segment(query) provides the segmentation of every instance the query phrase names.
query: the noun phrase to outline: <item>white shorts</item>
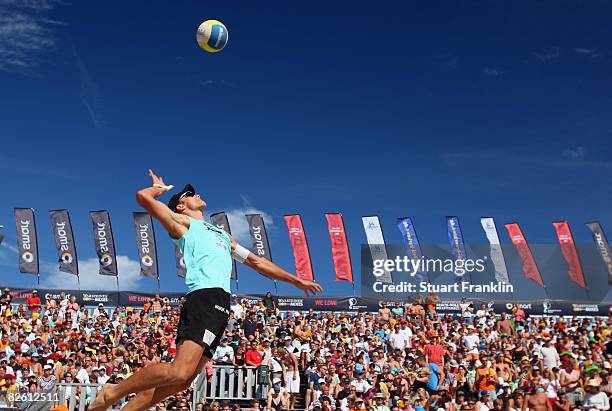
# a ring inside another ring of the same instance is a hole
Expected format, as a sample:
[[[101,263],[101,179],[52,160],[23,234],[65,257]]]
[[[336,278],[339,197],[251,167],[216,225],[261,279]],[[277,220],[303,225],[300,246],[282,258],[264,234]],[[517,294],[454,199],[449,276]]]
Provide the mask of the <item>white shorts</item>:
[[[292,393],[299,393],[300,387],[300,377],[298,372],[296,371],[287,371],[286,374],[286,381],[285,381],[287,392]],[[297,374],[295,380],[293,379],[295,374]]]

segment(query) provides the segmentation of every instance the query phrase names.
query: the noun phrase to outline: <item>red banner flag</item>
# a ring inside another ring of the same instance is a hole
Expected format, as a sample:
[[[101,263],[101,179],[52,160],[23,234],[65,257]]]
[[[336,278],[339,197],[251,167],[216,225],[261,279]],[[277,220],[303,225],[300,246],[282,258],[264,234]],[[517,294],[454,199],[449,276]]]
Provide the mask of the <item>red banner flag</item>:
[[[531,251],[518,224],[516,222],[511,224],[506,224],[505,227],[507,229],[510,239],[517,249],[522,261],[523,270],[526,277],[532,280],[542,286],[544,286],[544,283]]]
[[[574,240],[567,222],[563,221],[564,222],[554,222],[552,223],[555,229],[560,245],[561,250],[564,257],[568,264],[568,274],[571,280],[583,288],[586,288],[586,282],[584,277],[582,268],[577,250],[575,246]]]
[[[328,224],[328,228],[331,241],[333,262],[336,275],[336,281],[340,281],[353,282],[353,277],[349,251],[345,229],[342,216],[341,214],[325,214]]]
[[[307,242],[300,215],[297,214],[284,216],[288,229],[290,239],[293,249],[297,276],[302,279],[314,281],[314,276]]]

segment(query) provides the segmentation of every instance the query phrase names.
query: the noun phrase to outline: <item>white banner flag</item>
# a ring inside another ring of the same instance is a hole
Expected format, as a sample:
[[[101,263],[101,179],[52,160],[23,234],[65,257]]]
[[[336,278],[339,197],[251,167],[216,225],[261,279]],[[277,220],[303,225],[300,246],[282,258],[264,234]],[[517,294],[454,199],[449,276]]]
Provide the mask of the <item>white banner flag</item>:
[[[378,216],[368,216],[362,218],[367,240],[373,261],[376,260],[388,260],[388,257],[383,235]],[[384,283],[393,283],[391,273],[385,269],[383,273],[376,280]]]
[[[495,224],[494,219],[490,217],[486,217],[481,219],[481,223],[490,244],[490,254],[495,270],[495,277],[497,282],[510,284],[506,265],[502,249]]]

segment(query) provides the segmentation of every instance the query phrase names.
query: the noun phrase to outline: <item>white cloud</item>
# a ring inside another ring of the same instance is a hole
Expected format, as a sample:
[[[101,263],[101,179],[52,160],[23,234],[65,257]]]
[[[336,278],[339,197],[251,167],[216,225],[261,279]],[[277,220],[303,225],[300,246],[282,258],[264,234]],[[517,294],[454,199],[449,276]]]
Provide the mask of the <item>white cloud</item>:
[[[0,245],[0,265],[9,266],[13,266],[17,261],[18,248],[14,246],[7,243],[3,241]]]
[[[39,54],[53,49],[56,44],[56,37],[51,26],[59,23],[45,18],[44,14],[52,10],[59,1],[55,0],[0,0],[0,70],[22,72],[26,71],[36,65]]]
[[[223,79],[219,80],[215,80],[209,79],[200,82],[200,85],[206,88],[217,87],[234,87],[235,83],[231,81]]]
[[[573,51],[577,52],[575,53],[586,54],[590,54],[596,51],[593,49],[577,48],[573,48]]]
[[[579,146],[575,148],[568,148],[563,151],[563,156],[568,157],[574,159],[581,159],[587,156],[587,151],[584,147],[580,146]]]
[[[497,68],[491,67],[484,67],[486,68],[482,71],[485,75],[494,76],[500,76],[504,74],[504,71],[501,70]]]
[[[545,62],[557,59],[560,55],[560,51],[561,51],[560,47],[556,46],[546,49],[545,49],[539,52],[535,52],[533,53],[540,61]]]
[[[99,266],[97,258],[92,258],[79,261],[80,285],[81,289],[98,290],[117,290],[116,277],[110,276],[99,275]],[[137,290],[141,280],[145,277],[140,277],[140,267],[139,262],[128,257],[119,255],[117,258],[120,290]],[[58,289],[77,289],[77,279],[74,275],[59,271],[56,263],[45,263],[41,264],[50,275],[45,275],[41,276],[41,286],[44,287]]]
[[[104,107],[97,84],[90,75],[80,56],[74,48],[74,54],[80,74],[81,89],[80,94],[81,100],[87,110],[94,125],[98,129],[105,127],[104,112]]]
[[[245,217],[246,214],[261,214],[264,220],[264,221],[268,234],[273,227],[274,222],[271,216],[266,212],[246,204],[246,206],[225,211],[228,217],[229,223],[233,237],[235,238],[237,242],[250,249],[251,243],[249,227]]]
[[[534,154],[522,154],[509,152],[505,150],[479,150],[460,152],[445,153],[440,156],[444,161],[470,160],[489,160],[493,159],[499,161],[518,162],[539,167],[545,166],[550,167],[559,167],[564,168],[568,167],[579,168],[602,169],[612,169],[612,161],[596,160],[586,158],[586,150],[583,148],[579,149],[570,149],[562,154],[566,157],[572,153],[577,157],[571,157],[573,161],[569,161],[559,154],[552,156],[546,156]]]

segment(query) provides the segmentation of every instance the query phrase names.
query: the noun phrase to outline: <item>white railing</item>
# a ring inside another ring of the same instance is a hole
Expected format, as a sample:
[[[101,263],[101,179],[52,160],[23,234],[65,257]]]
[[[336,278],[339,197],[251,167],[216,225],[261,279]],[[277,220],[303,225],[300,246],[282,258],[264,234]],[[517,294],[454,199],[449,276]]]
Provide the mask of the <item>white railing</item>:
[[[212,377],[208,378],[205,372],[201,373],[193,383],[193,410],[197,403],[213,400],[248,401],[255,399],[267,398],[269,376],[266,372],[261,375],[259,367],[240,367],[217,365],[213,367]],[[69,411],[85,411],[87,407],[95,398],[97,392],[103,385],[99,384],[58,383],[51,389],[40,393],[35,401],[15,401],[21,410],[28,411],[49,410],[52,406],[61,405],[66,406]],[[16,393],[14,399],[26,399],[25,394],[22,398]]]
[[[247,366],[241,367],[215,365],[213,369],[212,377],[209,379],[205,373],[200,374],[195,382],[195,386],[193,394],[194,405],[205,400],[211,399],[220,400],[233,400],[246,401],[254,399],[266,398],[268,386],[268,376],[258,378],[258,367]]]
[[[102,384],[90,384],[68,383],[61,383],[56,385],[55,390],[56,395],[55,398],[56,400],[54,405],[65,405],[69,411],[84,411],[87,409],[87,405],[94,401],[98,389],[102,387]]]

